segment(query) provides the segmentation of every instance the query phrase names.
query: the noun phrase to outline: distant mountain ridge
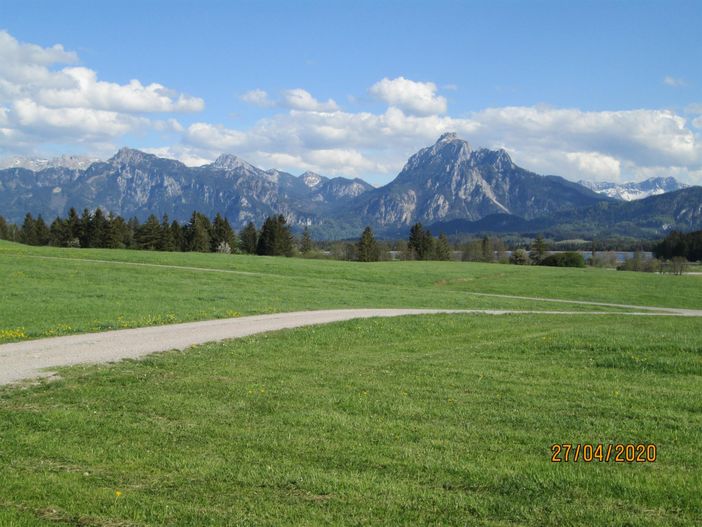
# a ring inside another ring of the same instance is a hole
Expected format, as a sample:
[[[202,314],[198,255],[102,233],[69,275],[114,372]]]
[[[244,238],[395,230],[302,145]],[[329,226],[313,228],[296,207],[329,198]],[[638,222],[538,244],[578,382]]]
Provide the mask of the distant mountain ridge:
[[[596,192],[618,200],[627,201],[631,201],[645,198],[654,195],[658,195],[683,189],[690,186],[682,183],[673,177],[652,177],[640,182],[629,182],[623,183],[579,181],[580,184]]]
[[[84,168],[49,166],[35,171],[18,167],[0,170],[0,216],[19,224],[27,211],[50,220],[57,215],[65,216],[69,208],[99,208],[128,218],[134,216],[143,221],[150,213],[186,222],[194,209],[211,216],[220,211],[238,229],[251,220],[259,226],[269,214],[282,214],[297,230],[309,225],[316,238],[356,237],[367,224],[382,236],[404,236],[415,221],[434,226],[436,233],[514,232],[543,231],[591,236],[593,230],[651,236],[660,235],[673,228],[702,228],[699,187],[692,187],[631,202],[618,200],[557,176],[541,176],[517,166],[505,150],[472,149],[467,142],[450,133],[411,156],[395,180],[377,189],[360,179],[330,178],[309,171],[297,176],[276,169],[263,170],[232,154],[223,154],[212,163],[197,167],[125,147],[106,161],[94,161]],[[653,181],[646,191],[660,189],[664,183]]]
[[[34,158],[18,156],[0,159],[0,169],[13,168],[24,168],[35,172],[49,168],[65,168],[82,170],[87,168],[91,164],[100,160],[96,158],[86,157],[88,156],[63,155],[52,158]]]
[[[161,158],[138,150],[122,148],[110,160],[91,163],[84,171],[57,166],[36,171],[20,168],[0,170],[0,215],[19,223],[27,212],[50,218],[56,215],[65,215],[69,207],[94,209],[98,207],[126,217],[135,216],[142,220],[152,213],[158,215],[168,214],[171,219],[187,220],[194,209],[211,215],[219,211],[240,227],[250,220],[260,224],[269,214],[284,214],[292,224],[302,225],[320,223],[322,217],[342,200],[352,198],[374,187],[360,179],[330,178],[308,173],[298,177],[278,170],[262,170],[233,155],[225,154],[210,164],[198,167],[188,167],[179,161]]]

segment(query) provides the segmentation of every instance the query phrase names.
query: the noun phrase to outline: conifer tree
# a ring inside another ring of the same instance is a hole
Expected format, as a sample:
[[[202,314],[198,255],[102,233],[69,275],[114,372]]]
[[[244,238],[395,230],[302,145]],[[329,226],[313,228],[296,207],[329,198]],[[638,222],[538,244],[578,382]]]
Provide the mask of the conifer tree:
[[[436,259],[444,261],[450,260],[451,256],[451,248],[448,239],[444,233],[441,233],[436,244]]]
[[[80,219],[79,226],[79,235],[80,247],[91,247],[92,235],[92,216],[89,209],[85,208]]]
[[[4,217],[0,216],[0,239],[8,240],[9,236],[9,232],[8,225]]]
[[[135,236],[137,245],[140,249],[153,250],[158,250],[162,240],[161,231],[161,225],[155,215],[151,214],[147,219],[145,223],[139,227]]]
[[[107,220],[104,238],[104,246],[107,248],[123,248],[128,245],[129,231],[128,225],[121,216],[116,216],[110,213]]]
[[[127,233],[126,244],[127,248],[138,248],[137,239],[137,233],[140,227],[140,221],[135,217],[133,217],[128,220],[127,225]]]
[[[49,230],[50,231],[49,238],[49,244],[58,247],[63,247],[67,246],[70,239],[70,232],[66,221],[57,216],[51,224]]]
[[[265,220],[257,245],[257,254],[261,255],[280,256],[292,256],[292,235],[283,215],[270,216]]]
[[[66,245],[75,245],[80,243],[81,231],[81,220],[77,213],[75,208],[71,207],[69,211],[68,216],[66,220],[66,225],[69,235],[69,240]]]
[[[186,251],[185,237],[183,229],[177,220],[174,220],[170,226],[171,235],[174,243],[174,250],[179,251]]]
[[[187,228],[188,250],[200,252],[210,252],[211,248],[210,239],[211,239],[210,232],[211,228],[209,219],[199,212],[193,212],[190,223],[189,223]]]
[[[222,217],[219,213],[217,213],[212,225],[211,249],[213,252],[218,250],[222,243],[226,243],[231,248],[235,248],[235,233],[227,219]]]
[[[240,235],[240,247],[242,251],[248,254],[256,254],[257,250],[258,235],[257,230],[253,222],[249,221],[247,225],[241,230]]]
[[[90,247],[102,248],[106,246],[106,240],[107,220],[102,210],[98,207],[93,214],[91,220],[91,226],[90,230],[91,234],[90,243]]]
[[[543,260],[546,254],[546,244],[541,234],[539,234],[531,245],[529,255],[531,262],[536,265],[540,264]]]
[[[309,230],[306,225],[302,234],[300,245],[300,252],[304,255],[308,254],[314,250],[314,244],[310,235]]]
[[[380,254],[380,250],[377,242],[375,239],[371,228],[368,225],[364,230],[357,245],[357,249],[358,261],[363,262],[375,262],[379,260]]]
[[[413,254],[415,259],[422,260],[428,260],[433,256],[434,248],[434,239],[429,231],[423,228],[422,223],[416,223],[410,230],[408,245]]]
[[[38,238],[37,240],[35,221],[31,213],[26,213],[23,223],[20,229],[20,242],[29,245],[38,245]]]
[[[159,242],[158,249],[162,251],[174,251],[176,248],[175,240],[171,228],[169,221],[168,215],[164,214],[162,218],[160,229],[160,237]]]

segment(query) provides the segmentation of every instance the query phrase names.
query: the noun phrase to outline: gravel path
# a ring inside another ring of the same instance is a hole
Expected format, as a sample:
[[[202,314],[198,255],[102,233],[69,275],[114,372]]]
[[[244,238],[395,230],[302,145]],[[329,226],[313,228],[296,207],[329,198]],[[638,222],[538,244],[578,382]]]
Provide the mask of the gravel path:
[[[204,321],[47,338],[0,345],[0,385],[52,374],[51,368],[76,364],[113,362],[125,358],[138,358],[151,353],[186,348],[193,345],[241,337],[276,330],[361,318],[446,313],[502,315],[511,314],[574,315],[659,316],[702,316],[702,311],[684,310],[669,310],[663,313],[650,311],[640,312],[617,312],[477,310],[399,309],[346,309],[338,310],[306,311]]]

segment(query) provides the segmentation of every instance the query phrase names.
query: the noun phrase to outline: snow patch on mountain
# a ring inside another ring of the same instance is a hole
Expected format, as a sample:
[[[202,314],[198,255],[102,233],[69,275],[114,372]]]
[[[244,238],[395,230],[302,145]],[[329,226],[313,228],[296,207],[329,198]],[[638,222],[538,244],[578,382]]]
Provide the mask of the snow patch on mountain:
[[[680,182],[673,177],[653,177],[640,182],[615,183],[611,182],[592,182],[581,180],[580,184],[600,194],[623,201],[630,201],[642,199],[653,196],[686,188],[690,186]]]
[[[63,155],[58,157],[48,158],[38,158],[18,156],[13,156],[0,160],[0,169],[13,168],[24,168],[35,172],[49,168],[65,168],[81,170],[85,169],[94,163],[100,161],[100,159],[85,156],[69,155]]]

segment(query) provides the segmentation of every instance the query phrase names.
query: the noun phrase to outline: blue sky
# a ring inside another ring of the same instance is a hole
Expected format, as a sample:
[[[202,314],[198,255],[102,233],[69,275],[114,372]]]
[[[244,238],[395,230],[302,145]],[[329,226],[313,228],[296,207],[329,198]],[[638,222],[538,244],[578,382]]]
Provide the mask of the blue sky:
[[[198,164],[213,160],[220,152],[234,153],[262,167],[362,177],[378,185],[392,179],[412,152],[433,142],[442,131],[455,131],[475,147],[505,148],[517,163],[536,172],[561,174],[572,179],[626,180],[671,174],[689,182],[702,183],[702,2],[518,2],[514,1],[468,2],[175,2],[43,2],[2,0],[0,16],[0,156],[75,153],[107,158],[123,144]]]

